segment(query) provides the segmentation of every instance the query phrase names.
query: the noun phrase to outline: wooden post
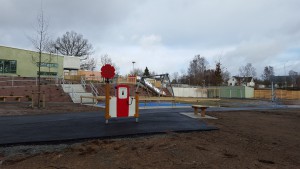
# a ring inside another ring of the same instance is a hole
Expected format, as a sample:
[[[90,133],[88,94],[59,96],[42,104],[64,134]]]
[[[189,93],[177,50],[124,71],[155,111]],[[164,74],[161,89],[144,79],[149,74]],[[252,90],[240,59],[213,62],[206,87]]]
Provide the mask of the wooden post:
[[[198,108],[196,107],[194,107],[194,115],[198,115]]]
[[[34,93],[32,91],[32,108],[34,108]]]
[[[45,108],[45,92],[43,92],[43,108]]]
[[[135,99],[136,103],[135,101],[135,112],[134,117],[136,118],[136,122],[138,122],[139,112],[139,92],[136,92]]]
[[[201,117],[205,117],[205,115],[206,107],[202,107],[204,108],[201,108]]]
[[[106,124],[108,123],[108,119],[110,118],[109,112],[109,108],[110,94],[110,85],[107,81],[106,85],[105,94],[105,99],[106,97],[105,102],[105,114]]]

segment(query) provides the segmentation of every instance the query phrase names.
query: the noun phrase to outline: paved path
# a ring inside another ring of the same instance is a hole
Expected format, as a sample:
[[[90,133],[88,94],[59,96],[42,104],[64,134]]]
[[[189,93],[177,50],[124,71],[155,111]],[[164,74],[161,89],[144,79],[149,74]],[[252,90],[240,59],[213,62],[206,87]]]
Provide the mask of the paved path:
[[[188,131],[215,130],[215,127],[206,125],[206,123],[202,121],[190,118],[186,116],[179,114],[180,109],[165,109],[161,110],[142,110],[140,114],[139,123],[136,123],[134,118],[128,118],[110,119],[106,126],[103,112],[77,113],[56,114],[44,115],[20,116],[0,117],[0,145],[21,144],[48,142],[70,141],[82,139],[101,138],[109,137],[126,136],[142,134],[162,133],[170,131]]]
[[[105,125],[104,112],[74,113],[40,115],[24,116],[18,116],[0,117],[0,145],[21,144],[36,143],[51,142],[70,141],[75,140],[97,138],[114,137],[135,135],[144,134],[162,133],[170,131],[191,131],[214,130],[218,128],[212,126],[208,126],[205,122],[198,119],[193,119],[181,114],[183,112],[193,112],[193,108],[173,109],[152,109],[140,110],[140,114],[139,123],[135,123],[135,118],[128,118],[110,119],[108,125]],[[223,108],[216,107],[206,110],[209,111],[227,111],[250,110],[267,109],[288,108],[286,107],[252,107],[230,108]]]

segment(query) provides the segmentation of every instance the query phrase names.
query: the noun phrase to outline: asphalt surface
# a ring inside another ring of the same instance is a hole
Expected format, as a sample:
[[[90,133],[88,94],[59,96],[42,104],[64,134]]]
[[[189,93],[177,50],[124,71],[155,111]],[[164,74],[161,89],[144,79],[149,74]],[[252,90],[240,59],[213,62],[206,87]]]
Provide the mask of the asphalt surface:
[[[110,119],[108,124],[105,124],[104,113],[100,112],[53,114],[43,115],[19,116],[0,117],[0,145],[2,146],[20,144],[31,144],[53,142],[75,141],[77,140],[98,138],[117,137],[125,137],[137,135],[171,132],[202,131],[216,130],[217,128],[213,126],[208,126],[205,122],[198,119],[193,119],[189,117],[179,114],[181,112],[193,112],[191,108],[186,109],[174,109],[144,110],[140,110],[140,116],[138,124],[135,122],[135,118],[114,118]]]
[[[75,113],[55,114],[41,115],[19,116],[8,116],[0,117],[0,146],[20,144],[32,144],[52,142],[78,141],[78,140],[99,138],[122,137],[128,137],[138,135],[143,135],[159,133],[172,132],[205,131],[216,130],[216,127],[207,125],[204,121],[198,119],[194,119],[181,114],[179,113],[188,112],[193,112],[192,108],[165,108],[161,109],[146,109],[140,110],[139,124],[135,122],[135,118],[113,118],[109,120],[109,124],[105,124],[104,112],[91,112]],[[225,111],[255,110],[272,109],[288,108],[288,106],[262,106],[230,108],[222,107],[212,107],[207,110],[208,114],[211,111],[216,111],[220,112]]]

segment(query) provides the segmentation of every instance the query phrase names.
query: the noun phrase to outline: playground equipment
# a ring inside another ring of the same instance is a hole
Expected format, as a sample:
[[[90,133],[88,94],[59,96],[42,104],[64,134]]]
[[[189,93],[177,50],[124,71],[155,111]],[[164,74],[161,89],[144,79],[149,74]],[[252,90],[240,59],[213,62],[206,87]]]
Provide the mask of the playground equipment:
[[[101,69],[101,75],[106,79],[105,100],[105,117],[106,121],[105,123],[107,124],[109,119],[111,118],[130,117],[134,117],[136,118],[136,122],[138,122],[139,112],[139,99],[138,93],[137,91],[135,97],[130,97],[130,95],[129,86],[125,85],[120,85],[116,86],[116,96],[110,96],[110,88],[109,79],[113,78],[115,74],[114,71],[115,71],[114,67],[108,64],[105,64]]]
[[[165,96],[167,95],[163,89],[161,88],[165,87],[167,88],[173,97],[174,97],[174,92],[170,81],[169,74],[161,74],[157,75],[143,76],[139,79],[138,79],[140,83],[139,82],[136,91],[137,91],[141,84],[154,92],[160,97],[161,96]],[[161,83],[160,88],[155,87],[155,86],[148,81],[149,78],[159,79],[159,80]]]
[[[108,123],[108,119],[111,118],[116,117],[114,118],[125,117],[134,117],[136,118],[136,122],[138,122],[138,103],[139,99],[138,98],[138,94],[135,95],[135,97],[130,96],[129,86],[125,85],[120,85],[116,86],[116,96],[113,96],[109,97],[109,111],[108,118],[106,115],[106,123]]]

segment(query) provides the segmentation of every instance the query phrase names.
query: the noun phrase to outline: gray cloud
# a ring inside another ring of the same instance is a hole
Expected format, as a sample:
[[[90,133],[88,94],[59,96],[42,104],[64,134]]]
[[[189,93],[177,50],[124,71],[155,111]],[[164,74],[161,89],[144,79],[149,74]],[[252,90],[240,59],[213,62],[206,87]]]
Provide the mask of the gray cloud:
[[[72,30],[82,34],[91,41],[95,49],[95,58],[107,52],[119,66],[122,73],[127,73],[130,69],[132,60],[138,61],[136,66],[140,65],[142,69],[146,66],[155,68],[157,72],[171,72],[187,69],[189,61],[197,54],[201,54],[207,58],[213,69],[214,63],[222,54],[223,65],[227,67],[233,75],[237,73],[239,67],[249,62],[256,66],[260,76],[263,67],[271,64],[278,68],[278,74],[283,73],[281,64],[286,64],[300,72],[299,54],[290,51],[300,51],[300,9],[299,11],[300,1],[296,0],[243,0],[230,0],[226,1],[218,0],[141,0],[132,0],[128,1],[120,0],[95,0],[77,1],[43,0],[44,13],[49,22],[49,33],[54,39],[67,31]],[[24,1],[14,0],[0,0],[0,45],[31,49],[33,47],[25,36],[34,34],[33,27],[36,21],[36,17],[40,10],[41,0],[28,0]],[[158,59],[170,63],[161,65]]]

